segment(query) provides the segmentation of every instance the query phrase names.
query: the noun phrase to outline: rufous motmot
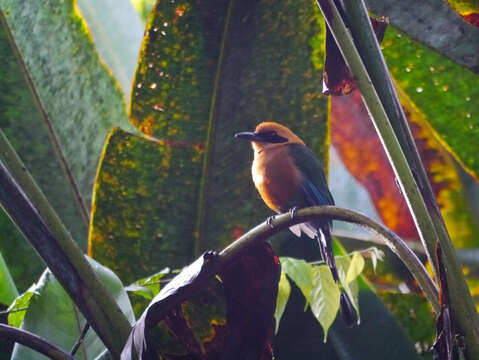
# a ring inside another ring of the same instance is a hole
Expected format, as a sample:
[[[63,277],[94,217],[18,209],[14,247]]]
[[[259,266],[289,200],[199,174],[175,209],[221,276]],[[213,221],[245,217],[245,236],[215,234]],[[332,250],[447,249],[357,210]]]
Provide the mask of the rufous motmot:
[[[254,152],[254,158],[252,166],[252,175],[253,181],[261,197],[268,207],[279,214],[290,211],[294,214],[294,209],[313,206],[328,205],[334,205],[334,201],[329,189],[325,173],[321,162],[299,137],[286,127],[274,122],[263,122],[258,125],[254,132],[243,132],[235,134],[235,138],[251,141]],[[297,236],[301,236],[301,232],[318,241],[321,257],[329,267],[334,281],[338,282],[339,278],[332,250],[331,228],[332,224],[331,220],[316,220],[294,226],[289,229]],[[347,325],[353,325],[357,316],[349,298],[346,294],[341,293],[341,312]]]

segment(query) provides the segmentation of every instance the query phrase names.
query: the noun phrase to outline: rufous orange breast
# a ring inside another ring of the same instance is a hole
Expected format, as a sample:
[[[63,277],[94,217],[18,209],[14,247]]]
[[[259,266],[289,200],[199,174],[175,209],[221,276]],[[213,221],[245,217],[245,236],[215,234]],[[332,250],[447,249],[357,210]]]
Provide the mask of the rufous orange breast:
[[[288,145],[284,144],[262,150],[263,151],[255,151],[255,155],[252,167],[252,175],[254,183],[262,198],[269,208],[277,212],[288,207],[289,202],[295,194],[302,180],[302,174],[296,166],[288,151]]]

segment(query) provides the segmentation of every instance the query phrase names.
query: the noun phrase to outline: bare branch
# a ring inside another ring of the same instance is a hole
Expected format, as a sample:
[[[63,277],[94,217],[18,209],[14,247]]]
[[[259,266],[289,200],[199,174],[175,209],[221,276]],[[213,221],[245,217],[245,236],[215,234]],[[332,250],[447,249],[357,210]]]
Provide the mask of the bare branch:
[[[274,219],[272,227],[265,222],[257,226],[245,234],[226,248],[220,253],[219,260],[220,266],[227,263],[241,252],[247,247],[257,241],[263,241],[282,230],[296,224],[308,221],[324,218],[357,224],[365,227],[375,232],[382,238],[384,242],[403,262],[418,282],[436,312],[439,312],[440,308],[438,300],[438,290],[434,282],[423,265],[411,249],[393,232],[383,225],[360,213],[350,210],[333,206],[324,206],[299,209],[293,219],[290,213],[278,215]]]

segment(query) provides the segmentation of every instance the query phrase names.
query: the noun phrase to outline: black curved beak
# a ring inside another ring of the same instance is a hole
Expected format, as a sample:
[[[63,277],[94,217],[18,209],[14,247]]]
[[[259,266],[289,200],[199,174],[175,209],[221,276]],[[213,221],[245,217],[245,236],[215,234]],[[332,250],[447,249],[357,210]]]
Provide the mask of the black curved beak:
[[[249,141],[262,141],[261,137],[257,134],[253,132],[241,132],[236,134],[233,136],[237,139]]]
[[[255,142],[276,143],[281,143],[288,142],[288,139],[284,137],[278,135],[274,132],[265,132],[261,133],[249,132],[243,132],[235,134],[235,138],[244,140],[252,142],[255,141]]]

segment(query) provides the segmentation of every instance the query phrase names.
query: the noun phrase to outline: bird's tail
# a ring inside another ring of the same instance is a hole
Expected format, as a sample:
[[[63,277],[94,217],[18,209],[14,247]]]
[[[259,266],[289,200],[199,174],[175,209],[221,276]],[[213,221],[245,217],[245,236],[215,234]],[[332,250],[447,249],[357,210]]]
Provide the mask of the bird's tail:
[[[335,282],[339,282],[339,278],[337,268],[334,257],[332,247],[332,241],[329,223],[328,225],[322,227],[320,231],[318,231],[319,236],[317,238],[321,255],[322,260],[326,262],[326,263],[330,269],[332,275]]]
[[[332,241],[330,229],[330,224],[321,228],[321,231],[318,231],[318,236],[317,238],[321,255],[322,260],[326,262],[331,272],[333,278],[336,283],[340,282],[339,281],[339,277],[332,249]],[[355,309],[348,295],[341,288],[340,307],[340,312],[343,320],[345,324],[349,327],[353,326],[357,321],[358,317]]]

